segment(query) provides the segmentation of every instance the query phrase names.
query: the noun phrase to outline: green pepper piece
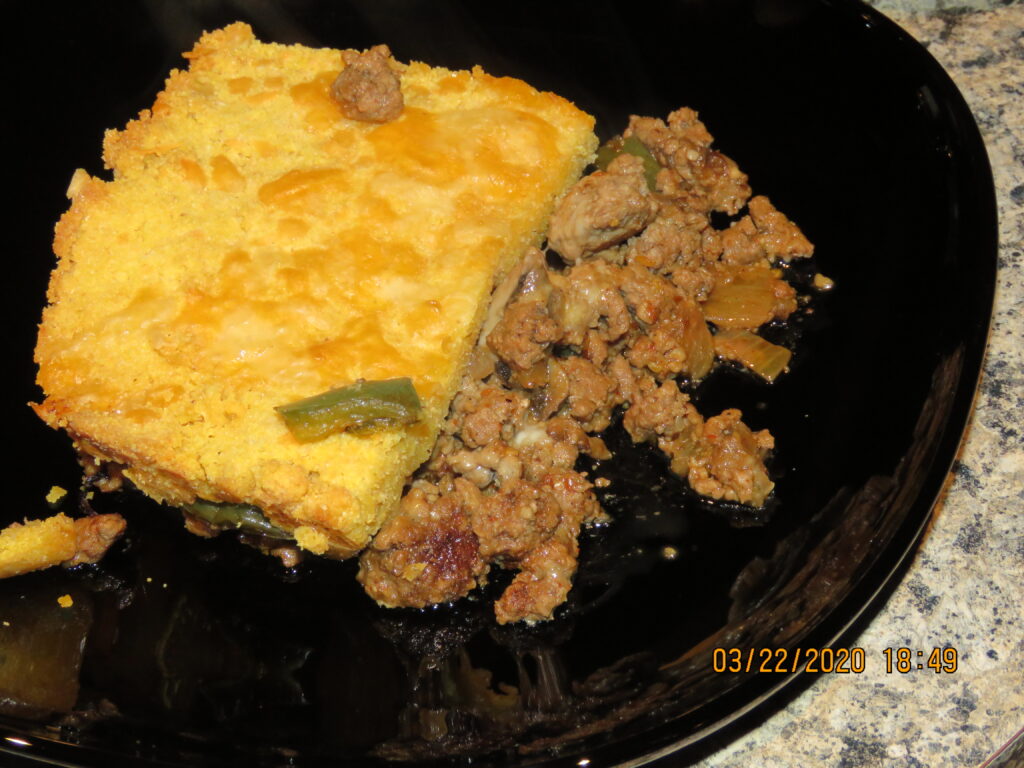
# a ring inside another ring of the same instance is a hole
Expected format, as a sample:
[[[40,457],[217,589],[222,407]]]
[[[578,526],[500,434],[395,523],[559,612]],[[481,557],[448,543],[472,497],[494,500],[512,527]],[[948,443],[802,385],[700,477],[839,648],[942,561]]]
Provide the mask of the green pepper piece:
[[[410,424],[419,420],[422,407],[411,379],[404,377],[395,379],[368,381],[361,379],[350,385],[328,391],[300,401],[276,407],[294,436],[301,442],[309,442],[321,439],[332,433],[349,430],[362,434],[403,424]]]
[[[662,167],[643,143],[637,138],[632,136],[624,139],[620,136],[610,140],[600,147],[597,152],[595,163],[600,170],[607,170],[607,168],[614,159],[622,154],[631,154],[640,158],[643,162],[645,177],[649,189],[654,192],[656,188],[656,177]]]
[[[276,526],[267,519],[260,509],[252,505],[210,502],[198,499],[182,508],[187,512],[218,528],[236,528],[248,533],[264,535],[273,538],[289,540],[294,539],[291,534]]]

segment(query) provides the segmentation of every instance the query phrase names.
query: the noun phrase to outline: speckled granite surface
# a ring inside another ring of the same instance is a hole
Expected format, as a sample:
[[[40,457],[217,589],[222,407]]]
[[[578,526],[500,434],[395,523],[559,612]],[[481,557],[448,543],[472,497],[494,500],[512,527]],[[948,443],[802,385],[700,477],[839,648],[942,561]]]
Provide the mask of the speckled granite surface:
[[[999,273],[995,314],[987,361],[973,421],[957,462],[947,496],[936,511],[933,524],[905,580],[855,644],[867,650],[869,663],[864,674],[823,676],[785,708],[749,734],[699,764],[704,768],[835,766],[841,768],[978,766],[1024,725],[1024,264],[1024,4],[986,1],[882,0],[874,4],[922,42],[951,75],[973,110],[987,145],[997,188],[1000,223]],[[959,649],[959,670],[952,675],[916,670],[906,675],[886,674],[882,649],[897,646],[925,649],[949,644]],[[990,7],[984,12],[964,8]]]
[[[1021,2],[1021,0],[866,0],[869,4],[894,18],[905,18],[908,14],[938,12],[956,12],[976,10],[992,10]]]

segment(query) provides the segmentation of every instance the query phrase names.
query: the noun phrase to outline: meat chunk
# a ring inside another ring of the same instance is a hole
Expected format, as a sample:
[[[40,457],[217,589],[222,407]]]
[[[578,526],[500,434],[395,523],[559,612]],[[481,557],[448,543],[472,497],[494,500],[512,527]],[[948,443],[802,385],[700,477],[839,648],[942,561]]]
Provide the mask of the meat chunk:
[[[539,301],[514,301],[506,310],[504,314],[487,338],[487,344],[501,360],[520,371],[527,371],[545,358],[547,348],[561,336],[561,330],[548,313],[546,305]]]
[[[697,302],[679,293],[651,327],[631,341],[626,356],[630,363],[639,368],[645,368],[650,371],[659,379],[680,375],[686,376],[693,380],[700,380],[710,371],[714,361],[714,348],[713,339]]]
[[[797,226],[775,208],[765,196],[751,198],[748,207],[751,214],[742,218],[721,234],[723,262],[736,265],[749,265],[765,259],[786,261],[810,256],[814,248]]]
[[[588,482],[570,468],[548,471],[533,481],[514,476],[501,486],[486,492],[461,476],[446,484],[449,490],[419,480],[403,499],[400,511],[389,519],[360,559],[359,579],[368,594],[383,605],[417,607],[450,601],[464,595],[485,579],[491,561],[521,571],[495,607],[498,622],[548,620],[567,594],[576,568],[577,538],[582,525],[600,518],[602,513]],[[476,451],[477,455],[499,448],[498,443]]]
[[[610,425],[615,386],[614,381],[602,373],[594,364],[582,357],[572,356],[561,363],[569,382],[568,412],[586,431],[597,432],[606,428]]]
[[[741,421],[742,415],[738,409],[727,409],[720,414],[707,420],[704,425],[697,448],[689,463],[688,478],[691,487],[699,493],[713,498],[734,501],[760,507],[774,487],[768,476],[763,459],[774,446],[774,441],[767,429],[754,433]]]
[[[602,453],[603,442],[588,435],[575,419],[559,415],[541,424],[535,424],[521,430],[513,439],[512,444],[523,460],[524,475],[528,480],[537,481],[551,473],[572,470],[581,452],[600,458],[608,458]]]
[[[774,207],[766,196],[756,196],[750,200],[749,206],[750,216],[760,236],[759,241],[769,258],[778,258],[788,262],[794,258],[810,257],[813,252],[813,246],[796,225]]]
[[[691,268],[683,266],[673,270],[668,274],[671,280],[684,294],[698,302],[705,302],[715,286],[716,277],[712,268],[705,266]]]
[[[571,264],[585,257],[624,241],[644,228],[654,217],[657,211],[657,203],[653,200],[642,173],[616,173],[596,172],[580,180],[559,203],[552,217],[548,238],[549,245]]]
[[[631,313],[644,326],[641,332],[630,337],[626,356],[635,367],[648,369],[660,379],[681,374],[698,380],[708,373],[714,361],[713,341],[697,302],[681,291],[669,280],[634,264],[622,269],[622,290]]]
[[[745,216],[733,224],[721,234],[722,253],[721,258],[726,264],[745,265],[753,264],[765,258],[766,253],[758,235],[757,227],[749,216]]]
[[[623,424],[627,431],[635,442],[655,442],[670,458],[672,471],[685,476],[688,470],[690,458],[696,449],[703,424],[703,419],[691,403],[688,395],[682,393],[674,382],[667,381],[656,387],[650,380],[641,382],[634,393],[634,399],[624,417]]]
[[[670,114],[667,125],[659,119],[633,116],[624,135],[637,137],[652,153],[660,163],[678,174],[678,180],[672,180],[693,195],[689,199],[695,208],[702,199],[707,209],[736,214],[746,204],[751,192],[746,176],[729,157],[711,148],[713,139],[693,109],[683,108]]]
[[[708,219],[705,214],[675,205],[662,204],[656,218],[636,237],[628,245],[625,256],[626,263],[657,270],[664,269],[677,263],[685,265],[698,264],[702,261],[702,250],[703,232],[708,226]]]
[[[555,609],[565,601],[571,588],[577,565],[578,545],[575,537],[568,532],[557,537],[549,538],[522,562],[520,571],[495,604],[495,614],[499,625],[522,621],[533,623],[550,619]]]
[[[335,80],[330,89],[332,98],[338,103],[343,115],[349,119],[377,123],[388,122],[397,118],[405,106],[400,87],[400,79],[390,65],[391,53],[387,45],[377,45],[363,53],[345,50],[342,54],[345,67]]]
[[[527,557],[550,537],[562,521],[562,511],[557,498],[536,484],[528,483],[518,483],[489,496],[480,495],[473,508],[472,524],[480,542],[481,553],[486,557],[499,559],[504,562],[514,564]]]
[[[529,400],[520,393],[495,386],[486,386],[479,390],[468,394],[460,394],[456,404],[453,425],[464,443],[471,448],[478,448],[499,440],[509,440],[517,428],[516,424],[529,407]]]
[[[447,455],[447,463],[450,469],[482,489],[492,485],[503,486],[511,485],[523,476],[523,463],[518,453],[503,442],[495,441],[475,450],[457,450]]]
[[[89,564],[98,562],[106,552],[122,535],[127,527],[127,522],[119,514],[101,514],[75,520],[76,551],[73,557],[62,564],[68,567],[83,564]]]
[[[495,605],[495,613],[499,623],[525,621],[530,623],[550,619],[555,608],[565,600],[572,585],[572,578],[577,568],[578,546],[577,538],[582,524],[598,519],[602,514],[588,482],[574,471],[548,474],[539,484],[542,491],[556,498],[561,516],[558,526],[538,545],[529,550],[516,564],[520,571]]]
[[[485,578],[489,566],[479,553],[479,541],[473,530],[463,493],[457,492],[441,495],[435,486],[419,482],[403,497],[399,510],[387,521],[361,556],[357,578],[371,598],[386,606],[422,607],[451,601],[463,596]]]
[[[601,339],[607,342],[617,341],[630,330],[632,323],[628,309],[619,290],[620,267],[601,261],[592,261],[579,264],[569,269],[565,275],[553,280],[555,286],[550,299],[552,317],[562,329],[561,342],[577,346],[582,345],[589,330],[595,330]]]

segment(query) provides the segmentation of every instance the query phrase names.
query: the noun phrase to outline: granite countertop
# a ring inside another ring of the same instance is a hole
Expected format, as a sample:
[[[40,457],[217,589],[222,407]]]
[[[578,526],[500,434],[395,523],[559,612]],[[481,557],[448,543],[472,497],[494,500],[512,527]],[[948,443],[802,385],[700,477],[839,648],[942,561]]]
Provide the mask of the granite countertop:
[[[1024,382],[1024,20],[1024,3],[977,0],[955,3],[948,0],[882,0],[872,3],[920,41],[950,74],[971,107],[984,137],[995,179],[999,212],[998,286],[989,348],[974,415],[947,488],[909,572],[883,609],[853,643],[876,657],[861,675],[823,675],[794,700],[755,729],[699,764],[703,768],[736,768],[756,765],[864,767],[979,766],[1024,725]],[[953,675],[916,670],[905,675],[885,673],[882,649],[903,646],[921,650],[948,645],[959,650],[959,667]]]

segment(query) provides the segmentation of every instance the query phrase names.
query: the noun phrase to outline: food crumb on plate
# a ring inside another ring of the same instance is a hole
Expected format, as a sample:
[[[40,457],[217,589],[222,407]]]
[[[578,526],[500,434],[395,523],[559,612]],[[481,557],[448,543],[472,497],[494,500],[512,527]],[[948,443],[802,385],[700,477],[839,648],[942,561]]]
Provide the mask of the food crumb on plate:
[[[814,288],[824,291],[828,291],[833,289],[835,284],[832,279],[820,273],[816,273],[813,277],[813,284]]]
[[[48,504],[53,505],[59,502],[67,495],[67,490],[54,484],[46,496],[46,500]]]
[[[63,608],[69,608],[73,606],[74,602],[72,597],[68,594],[64,594],[57,599],[58,604]]]

